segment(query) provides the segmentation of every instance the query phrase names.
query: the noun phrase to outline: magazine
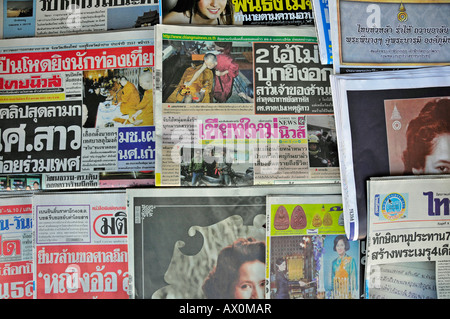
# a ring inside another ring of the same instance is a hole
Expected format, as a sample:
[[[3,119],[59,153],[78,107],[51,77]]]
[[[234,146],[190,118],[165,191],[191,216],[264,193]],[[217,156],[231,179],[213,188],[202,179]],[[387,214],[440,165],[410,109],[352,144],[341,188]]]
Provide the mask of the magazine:
[[[357,74],[332,75],[331,79],[335,109],[337,137],[341,174],[341,181],[346,233],[350,240],[360,239],[366,237],[367,213],[367,202],[366,181],[371,177],[397,175],[439,174],[448,173],[449,152],[443,148],[448,131],[450,116],[450,66],[435,67],[383,72],[372,72]]]
[[[293,1],[287,0],[268,1],[262,0],[223,0],[212,2],[206,1],[164,0],[160,2],[160,12],[162,16],[161,20],[163,24],[188,25],[199,25],[203,24],[208,25],[314,25],[314,20],[312,9],[312,3],[308,0],[297,0]]]
[[[449,203],[450,193],[450,178],[445,175],[429,175],[416,177],[389,177],[371,178],[368,182],[368,206],[369,212],[368,225],[366,271],[367,298],[374,299],[448,299],[450,295],[450,287],[449,274],[450,261],[448,244],[450,231]]]
[[[0,38],[12,38],[58,36],[72,34],[100,32],[119,30],[132,30],[138,28],[148,29],[160,22],[159,5],[158,0],[135,0],[131,1],[117,0],[70,0],[65,1],[53,0],[8,0],[0,2]]]
[[[34,275],[36,299],[128,299],[129,288],[128,267],[127,226],[126,201],[125,190],[110,190],[106,191],[50,192],[40,192],[33,195],[33,244]]]
[[[109,188],[129,186],[137,184],[154,185],[155,145],[153,118],[153,76],[154,52],[153,33],[141,30],[133,31],[57,37],[29,38],[24,45],[23,39],[0,39],[0,124],[2,137],[0,141],[0,190],[88,188]]]
[[[32,198],[30,192],[23,192],[23,194],[9,195],[0,195],[0,247],[1,251],[0,256],[0,299],[33,299],[34,295],[33,282],[33,259],[32,255],[33,251],[32,244]]]
[[[266,197],[267,262],[266,267],[266,298],[271,299],[359,299],[359,291],[361,274],[360,269],[360,253],[358,241],[349,241],[345,234],[343,218],[342,197],[338,195],[294,196],[270,195]]]
[[[311,186],[305,185],[265,186],[214,188],[180,188],[176,190],[169,188],[127,189],[128,217],[135,222],[129,224],[129,269],[131,280],[131,298],[142,299],[207,299],[264,298],[265,280],[266,224],[266,194],[320,194],[339,195],[340,187],[335,184],[316,184]],[[226,255],[240,255],[244,260],[259,261],[251,263],[254,267],[253,272],[252,289],[239,290],[236,284],[236,276],[244,263]],[[223,261],[235,269],[231,272],[222,268]],[[242,249],[252,254],[248,257]],[[223,286],[224,280],[228,287]]]
[[[304,26],[247,26],[183,27],[168,25],[156,25],[155,30],[156,73],[155,94],[155,128],[157,141],[155,186],[236,186],[299,183],[306,181],[317,182],[339,181],[339,175],[333,107],[329,79],[333,67],[320,64],[315,28]]]
[[[315,21],[315,25],[318,39],[320,58],[322,64],[333,64],[333,57],[331,37],[331,30],[329,8],[328,0],[312,0],[313,10]]]
[[[450,1],[446,0],[442,1],[401,0],[387,1],[377,0],[373,1],[357,0],[329,0],[333,57],[333,62],[335,73],[341,73],[408,68],[414,68],[422,66],[448,65],[450,60],[450,45],[448,15],[450,8]]]

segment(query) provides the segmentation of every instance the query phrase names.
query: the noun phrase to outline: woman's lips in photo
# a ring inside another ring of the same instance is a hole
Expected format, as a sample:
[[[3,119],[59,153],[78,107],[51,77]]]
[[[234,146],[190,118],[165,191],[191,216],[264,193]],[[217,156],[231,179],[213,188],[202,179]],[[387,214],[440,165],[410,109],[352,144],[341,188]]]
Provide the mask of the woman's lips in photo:
[[[208,9],[208,10],[211,14],[215,14],[219,13],[219,10],[221,9]]]

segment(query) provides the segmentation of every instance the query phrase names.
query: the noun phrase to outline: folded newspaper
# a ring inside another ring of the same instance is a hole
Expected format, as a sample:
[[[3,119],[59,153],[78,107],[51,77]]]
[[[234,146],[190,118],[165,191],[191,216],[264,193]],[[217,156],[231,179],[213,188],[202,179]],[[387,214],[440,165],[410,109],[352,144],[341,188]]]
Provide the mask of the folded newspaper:
[[[139,184],[154,185],[155,144],[153,120],[153,77],[154,53],[153,32],[137,30],[132,31],[71,36],[0,40],[0,125],[2,137],[0,141],[0,189],[4,190],[126,187]]]
[[[333,61],[334,68],[336,73],[343,73],[404,68],[414,68],[420,66],[448,65],[450,60],[450,45],[448,15],[450,8],[450,1],[402,0],[385,1],[381,0],[370,1],[362,0],[329,0]]]
[[[450,233],[450,218],[449,213],[450,191],[450,178],[446,176],[433,176],[429,175],[420,177],[389,177],[371,178],[368,182],[368,207],[369,211],[367,245],[366,268],[366,286],[367,298],[374,299],[378,298],[391,299],[448,299],[450,295],[450,283],[449,279],[450,267],[450,251],[448,246]]]
[[[341,178],[346,234],[352,241],[366,237],[367,214],[366,197],[366,182],[370,177],[398,175],[443,174],[449,172],[450,153],[448,149],[448,141],[450,117],[450,66],[424,68],[384,72],[371,72],[358,74],[332,75],[331,80],[335,110]]]
[[[299,26],[268,27],[260,26],[228,26],[202,27],[163,25],[156,25],[155,30],[156,75],[155,92],[155,127],[157,143],[155,178],[157,186],[211,186],[230,185],[234,186],[309,182],[339,181],[339,175],[334,118],[329,78],[333,67],[320,63],[315,27]]]
[[[129,299],[128,246],[126,200],[125,190],[104,190],[102,191],[54,192],[41,192],[33,194],[33,270],[36,299]]]
[[[299,195],[295,196],[269,195],[266,199],[266,225],[267,241],[266,268],[266,298],[271,299],[359,299],[361,283],[360,256],[359,241],[349,241],[345,234],[343,218],[342,199],[341,195]]]
[[[340,187],[336,184],[323,184],[305,185],[235,187],[219,188],[183,188],[174,190],[170,188],[134,189],[127,189],[128,216],[132,222],[128,223],[129,231],[129,269],[131,281],[131,297],[137,299],[206,299],[265,298],[266,208],[266,196],[270,194],[279,195],[327,195],[334,198],[340,196]],[[252,274],[252,284],[245,285],[245,273]]]
[[[0,2],[0,38],[13,38],[59,36],[72,34],[100,32],[118,30],[130,30],[142,28],[148,28],[160,22],[159,0],[135,0],[131,1],[117,0],[68,0],[64,1],[54,0],[9,0]]]

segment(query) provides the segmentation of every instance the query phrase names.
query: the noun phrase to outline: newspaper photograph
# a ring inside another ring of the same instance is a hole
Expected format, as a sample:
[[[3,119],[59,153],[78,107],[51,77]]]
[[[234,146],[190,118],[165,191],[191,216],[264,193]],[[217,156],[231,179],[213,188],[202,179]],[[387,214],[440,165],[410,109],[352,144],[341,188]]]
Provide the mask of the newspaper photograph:
[[[4,194],[0,196],[0,236],[1,240],[0,247],[0,299],[34,299],[33,272],[32,207],[32,197],[30,192],[23,192],[23,194],[12,196]]]
[[[266,225],[266,195],[271,194],[316,194],[340,195],[340,187],[335,184],[317,184],[310,186],[303,185],[236,187],[219,189],[215,188],[178,188],[174,198],[174,189],[166,188],[136,189],[127,189],[128,215],[133,222],[129,223],[129,269],[132,288],[131,299],[234,299],[265,298]],[[246,281],[247,276],[251,276],[251,285],[240,284]]]
[[[335,109],[337,138],[339,142],[338,149],[341,173],[341,181],[346,233],[351,241],[366,237],[367,213],[367,194],[366,183],[369,178],[379,176],[402,175],[444,174],[449,172],[450,154],[448,150],[448,141],[450,114],[450,68],[445,66],[383,72],[372,72],[355,74],[332,75],[331,79]]]
[[[155,128],[157,140],[156,174],[155,179],[156,186],[233,186],[299,183],[307,180],[312,182],[339,181],[339,164],[337,154],[333,107],[329,79],[333,67],[320,64],[315,28],[302,26],[268,27],[182,27],[158,24],[155,29],[156,74],[158,78],[155,84]]]
[[[50,192],[42,192],[33,194],[33,210],[34,232],[33,236],[34,250],[33,255],[36,299],[128,299],[129,288],[128,265],[128,249],[127,245],[128,235],[125,190],[110,190],[106,191]]]
[[[331,37],[331,30],[329,8],[328,0],[312,0],[313,11],[315,20],[315,25],[318,39],[320,58],[322,64],[333,64],[333,57]]]
[[[357,72],[363,70],[383,70],[425,66],[448,65],[450,60],[450,42],[448,20],[448,13],[450,9],[450,1],[402,0],[385,1],[381,0],[372,1],[358,0],[329,0],[333,57],[333,64],[336,73],[342,73]]]
[[[163,24],[190,25],[314,25],[314,17],[312,11],[312,3],[308,0],[278,0],[274,1],[256,0],[220,0],[216,1],[206,0],[160,0],[160,10]]]
[[[360,266],[359,241],[349,241],[345,235],[343,218],[342,197],[338,195],[296,196],[270,195],[266,197],[266,224],[267,242],[266,285],[266,298],[271,299],[359,299]]]
[[[139,28],[149,29],[160,21],[159,5],[158,0],[134,0],[130,1],[118,0],[70,0],[65,1],[53,0],[5,0],[0,2],[0,13],[2,18],[0,24],[0,38],[13,38],[57,36],[73,34],[101,32],[119,30],[131,30]]]
[[[155,143],[153,116],[153,77],[154,51],[153,34],[143,30],[102,34],[28,39],[25,46],[21,39],[0,40],[0,184],[1,190],[87,188],[99,188],[103,185],[110,187],[122,186],[124,181],[137,184],[154,185]],[[113,180],[122,181],[114,185]]]
[[[372,178],[368,181],[369,205],[366,269],[367,298],[374,299],[446,299],[450,298],[450,286],[449,273],[450,261],[448,245],[450,230],[449,204],[450,192],[450,178],[445,175],[430,175],[415,177],[396,177]]]

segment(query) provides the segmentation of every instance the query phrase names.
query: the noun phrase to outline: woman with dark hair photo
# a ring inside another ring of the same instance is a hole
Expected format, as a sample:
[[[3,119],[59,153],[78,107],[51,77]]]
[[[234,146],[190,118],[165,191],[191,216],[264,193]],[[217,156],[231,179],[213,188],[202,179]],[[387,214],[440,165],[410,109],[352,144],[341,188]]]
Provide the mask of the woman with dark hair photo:
[[[420,112],[418,116],[409,122],[406,135],[407,141],[406,149],[403,153],[403,160],[405,168],[405,174],[450,174],[450,99],[446,98],[439,98],[435,100],[427,103]]]
[[[353,292],[358,290],[358,286],[357,265],[355,259],[347,254],[347,251],[350,250],[350,245],[346,235],[337,235],[334,240],[333,250],[337,252],[338,256],[332,263],[331,281],[333,294],[333,299],[346,299],[351,298]]]
[[[203,24],[220,25],[228,24],[229,25],[235,24],[234,17],[234,12],[232,0],[178,0],[176,4],[163,18],[163,24],[188,24],[199,25]]]
[[[252,238],[240,238],[230,245],[226,247],[219,253],[216,266],[211,271],[205,280],[202,289],[207,299],[265,299],[265,243]]]

